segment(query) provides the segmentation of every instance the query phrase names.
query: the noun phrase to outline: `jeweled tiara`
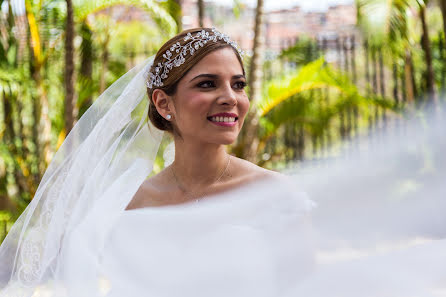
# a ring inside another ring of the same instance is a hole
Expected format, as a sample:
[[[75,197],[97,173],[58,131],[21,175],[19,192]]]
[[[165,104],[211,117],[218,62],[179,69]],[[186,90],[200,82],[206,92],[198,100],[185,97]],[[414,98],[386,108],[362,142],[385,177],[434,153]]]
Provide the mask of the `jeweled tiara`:
[[[155,72],[149,71],[147,75],[147,80],[146,84],[148,88],[163,86],[163,80],[167,78],[170,70],[174,67],[178,67],[184,63],[188,52],[192,55],[200,48],[202,47],[210,41],[216,42],[218,40],[222,40],[230,45],[238,51],[241,57],[243,56],[243,52],[239,47],[236,42],[232,41],[228,36],[218,31],[214,27],[210,32],[203,30],[193,35],[189,33],[183,38],[186,43],[182,45],[178,42],[172,45],[163,55],[164,61],[159,63],[154,69]]]

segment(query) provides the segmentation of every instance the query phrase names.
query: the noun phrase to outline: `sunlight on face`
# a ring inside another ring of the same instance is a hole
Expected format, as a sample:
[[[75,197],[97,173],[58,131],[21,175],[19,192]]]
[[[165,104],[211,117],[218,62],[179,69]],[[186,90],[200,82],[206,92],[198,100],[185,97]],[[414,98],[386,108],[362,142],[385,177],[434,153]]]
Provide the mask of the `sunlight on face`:
[[[249,108],[249,101],[244,89],[246,82],[240,62],[231,48],[223,48],[209,54],[193,67],[179,83],[174,100],[176,124],[183,138],[202,142],[220,144],[230,144],[235,141],[242,127],[244,119]]]

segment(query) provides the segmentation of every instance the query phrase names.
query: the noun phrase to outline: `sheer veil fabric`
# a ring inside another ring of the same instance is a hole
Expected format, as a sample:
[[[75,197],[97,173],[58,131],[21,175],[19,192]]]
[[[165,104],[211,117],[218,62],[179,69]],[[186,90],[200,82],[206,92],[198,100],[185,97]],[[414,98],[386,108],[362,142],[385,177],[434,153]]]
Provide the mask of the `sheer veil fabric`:
[[[162,138],[162,132],[147,124],[146,119],[148,104],[145,83],[146,74],[152,63],[152,57],[124,75],[103,93],[80,119],[57,152],[45,173],[32,201],[11,229],[0,249],[0,287],[10,283],[2,296],[31,296],[34,288],[51,280],[56,280],[64,266],[71,242],[75,240],[85,240],[88,244],[90,258],[102,248],[104,237],[98,236],[91,238],[79,238],[78,228],[92,216],[97,218],[97,235],[105,235],[112,221],[125,207],[144,179],[150,174],[157,151]],[[87,275],[93,271],[88,264],[85,271]],[[109,199],[112,193],[114,199]],[[81,261],[90,259],[77,259]]]
[[[122,77],[101,95],[79,121],[56,154],[45,174],[33,200],[12,228],[0,249],[0,296],[115,297],[164,296],[308,296],[446,296],[446,199],[445,191],[446,145],[443,118],[420,127],[418,119],[403,129],[392,129],[392,134],[372,140],[371,149],[364,152],[359,142],[346,158],[314,164],[308,163],[286,172],[287,177],[260,180],[233,190],[206,198],[197,203],[129,210],[124,210],[138,188],[151,172],[163,134],[147,122],[148,100],[146,94],[145,75],[153,60],[149,59]],[[164,154],[166,163],[172,162],[171,146]]]

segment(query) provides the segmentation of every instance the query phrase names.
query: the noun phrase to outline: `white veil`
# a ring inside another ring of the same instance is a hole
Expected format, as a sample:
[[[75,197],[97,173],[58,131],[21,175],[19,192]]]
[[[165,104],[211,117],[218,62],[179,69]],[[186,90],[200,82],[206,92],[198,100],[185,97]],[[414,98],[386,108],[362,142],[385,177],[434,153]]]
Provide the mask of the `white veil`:
[[[443,113],[435,113],[427,109],[412,114],[408,119],[391,122],[387,130],[367,139],[352,143],[353,148],[344,157],[316,164],[308,162],[297,170],[292,170],[295,182],[319,205],[311,212],[314,229],[316,263],[314,272],[296,287],[297,296],[317,297],[332,296],[352,297],[357,296],[446,296],[446,122]]]
[[[55,155],[44,175],[32,201],[11,229],[0,248],[0,289],[10,283],[1,296],[15,296],[20,290],[27,297],[27,288],[31,289],[52,279],[60,269],[61,260],[64,256],[64,247],[68,238],[76,238],[73,233],[86,216],[99,216],[102,224],[94,227],[102,231],[109,226],[115,215],[124,209],[140,185],[151,172],[163,133],[147,122],[148,101],[145,82],[146,74],[154,58],[150,58],[132,69],[113,84],[98,98],[77,123]],[[97,237],[90,240],[90,249],[94,250],[102,244],[103,238]],[[111,200],[107,198],[111,192],[120,199]],[[124,181],[129,187],[116,187]]]

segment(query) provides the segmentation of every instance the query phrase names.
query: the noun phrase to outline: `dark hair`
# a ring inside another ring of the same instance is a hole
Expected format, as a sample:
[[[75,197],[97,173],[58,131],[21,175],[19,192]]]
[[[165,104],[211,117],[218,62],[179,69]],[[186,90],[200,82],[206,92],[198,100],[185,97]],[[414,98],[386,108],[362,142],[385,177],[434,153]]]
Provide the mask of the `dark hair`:
[[[208,42],[195,51],[194,55],[187,54],[185,61],[181,66],[171,68],[169,71],[168,77],[163,80],[163,86],[157,87],[147,88],[147,91],[150,103],[148,112],[148,116],[153,125],[158,129],[172,133],[174,132],[174,128],[171,122],[162,117],[158,112],[152,100],[152,94],[155,89],[162,89],[167,95],[171,96],[175,95],[179,81],[187,74],[189,70],[208,54],[214,51],[227,47],[229,47],[233,49],[241,65],[244,74],[245,74],[242,59],[237,49],[232,46],[223,40],[217,39],[217,42]],[[212,28],[195,28],[193,29],[185,30],[169,40],[158,50],[152,65],[150,72],[154,73],[154,69],[158,63],[163,63],[164,59],[163,54],[175,44],[178,42],[181,46],[188,42],[184,41],[184,37],[189,33],[193,35],[203,30],[212,34]]]

